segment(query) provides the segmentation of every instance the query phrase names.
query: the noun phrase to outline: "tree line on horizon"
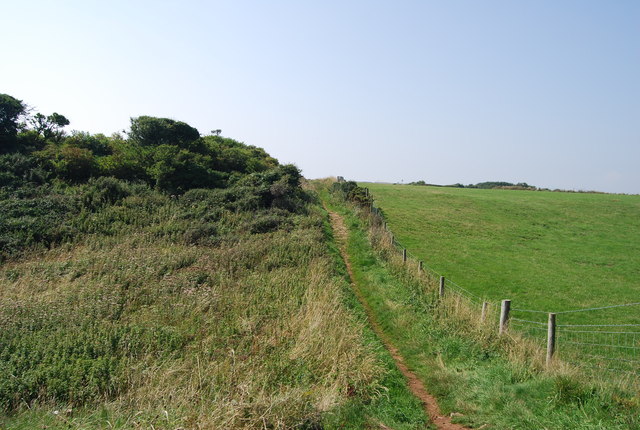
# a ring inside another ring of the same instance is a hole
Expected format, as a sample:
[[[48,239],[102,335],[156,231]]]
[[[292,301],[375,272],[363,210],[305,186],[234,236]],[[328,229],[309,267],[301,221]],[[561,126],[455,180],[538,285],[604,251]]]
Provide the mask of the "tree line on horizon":
[[[424,180],[414,181],[406,185],[431,186],[442,187],[463,188],[486,189],[509,189],[532,190],[538,190],[539,188],[535,186],[527,184],[526,182],[513,183],[504,181],[489,181],[465,185],[461,183],[457,183],[449,185],[442,185],[426,183]]]

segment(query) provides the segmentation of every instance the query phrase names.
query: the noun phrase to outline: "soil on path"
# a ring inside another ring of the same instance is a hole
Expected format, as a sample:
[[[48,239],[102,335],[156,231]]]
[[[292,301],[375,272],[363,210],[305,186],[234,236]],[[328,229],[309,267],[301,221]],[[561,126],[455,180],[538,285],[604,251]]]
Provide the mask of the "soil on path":
[[[393,358],[397,367],[407,380],[408,387],[413,394],[420,399],[426,412],[429,416],[432,422],[438,429],[449,430],[468,430],[468,428],[458,424],[452,423],[450,417],[442,414],[434,397],[428,393],[422,381],[417,377],[415,373],[408,368],[403,357],[398,350],[391,342],[387,335],[383,331],[374,314],[355,282],[349,256],[346,250],[348,231],[343,219],[339,214],[331,211],[325,206],[325,208],[330,215],[332,228],[348,272],[353,290],[365,310],[370,325],[376,334],[381,340]]]

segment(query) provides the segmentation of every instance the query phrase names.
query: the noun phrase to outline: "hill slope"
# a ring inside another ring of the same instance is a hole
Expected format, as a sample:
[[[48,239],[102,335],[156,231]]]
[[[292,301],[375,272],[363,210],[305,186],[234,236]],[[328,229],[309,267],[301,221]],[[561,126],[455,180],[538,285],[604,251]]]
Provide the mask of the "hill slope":
[[[512,299],[516,308],[558,311],[621,303],[636,302],[640,291],[638,280],[640,259],[640,196],[443,188],[374,184],[366,184],[373,194],[377,205],[383,209],[390,227],[404,246],[428,265],[477,295],[493,300]],[[640,323],[636,310],[617,309],[599,313],[598,318],[605,322],[613,319],[620,322]],[[572,322],[580,322],[592,316],[571,315]]]

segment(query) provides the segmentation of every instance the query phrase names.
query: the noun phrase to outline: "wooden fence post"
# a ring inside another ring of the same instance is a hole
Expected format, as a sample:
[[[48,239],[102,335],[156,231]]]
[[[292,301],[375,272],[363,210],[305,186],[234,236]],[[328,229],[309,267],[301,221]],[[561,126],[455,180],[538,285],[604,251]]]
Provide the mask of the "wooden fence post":
[[[482,305],[481,318],[481,322],[484,323],[486,319],[487,310],[488,306],[488,302],[483,302]]]
[[[555,351],[556,337],[556,313],[548,313],[548,325],[547,342],[547,346],[546,365],[549,366],[552,360]]]
[[[406,263],[407,259],[407,252],[406,248],[403,248],[402,254],[403,258],[403,262]]]
[[[418,263],[418,273],[421,273],[423,270],[423,262],[419,260]]]
[[[499,334],[501,335],[505,333],[507,329],[510,310],[511,300],[502,300],[501,309],[499,328]]]
[[[444,297],[445,291],[445,278],[444,276],[440,276],[439,291],[439,297]]]
[[[390,243],[393,247],[394,243],[394,238],[393,234],[390,234]]]

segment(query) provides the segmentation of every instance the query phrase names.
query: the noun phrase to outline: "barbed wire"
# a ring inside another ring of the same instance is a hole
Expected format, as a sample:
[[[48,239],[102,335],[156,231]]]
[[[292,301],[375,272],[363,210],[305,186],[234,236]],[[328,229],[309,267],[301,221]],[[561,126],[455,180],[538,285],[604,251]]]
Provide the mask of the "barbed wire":
[[[523,322],[533,324],[542,325],[546,326],[547,324],[548,323],[542,322],[538,322],[534,321],[526,320],[515,318],[510,318],[510,320],[515,321]]]
[[[586,357],[598,359],[603,360],[614,361],[618,361],[634,363],[640,363],[640,360],[626,359],[622,358],[618,358],[602,356],[599,356],[588,354],[583,355]]]
[[[606,347],[611,348],[620,348],[625,349],[640,350],[640,347],[630,346],[624,345],[606,344],[602,344],[586,342],[578,342],[566,340],[565,339],[564,343],[579,345],[592,346]]]
[[[521,309],[511,308],[511,311],[525,312],[534,313],[542,313],[547,314],[551,312],[536,310]]]
[[[640,324],[558,324],[557,327],[640,327]]]
[[[640,375],[640,371],[636,370],[630,370],[617,368],[613,368],[598,366],[589,365],[583,362],[567,361],[567,363],[571,364],[578,367],[587,368],[598,370],[610,371],[618,373],[626,373],[638,376]]]
[[[633,303],[628,303],[624,304],[612,305],[600,307],[581,309],[565,311],[560,311],[554,313],[558,314],[562,314],[571,313],[582,312],[598,310],[614,308],[632,306],[640,305],[640,302],[637,302]]]
[[[627,334],[640,335],[640,332],[617,331],[616,332],[608,331],[597,331],[575,330],[562,330],[562,333],[584,333],[605,334]],[[556,326],[559,327],[565,327],[567,326],[559,325],[561,326]]]

